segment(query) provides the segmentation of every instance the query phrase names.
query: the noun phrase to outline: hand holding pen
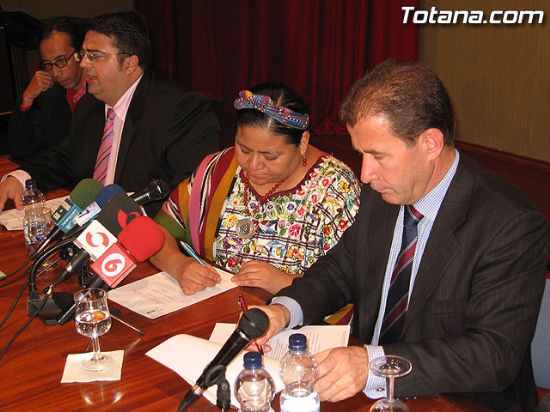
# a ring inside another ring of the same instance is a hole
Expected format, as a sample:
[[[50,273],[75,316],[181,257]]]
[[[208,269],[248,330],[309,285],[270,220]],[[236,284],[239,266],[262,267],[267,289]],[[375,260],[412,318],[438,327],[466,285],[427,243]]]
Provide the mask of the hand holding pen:
[[[180,286],[185,294],[193,294],[208,287],[213,286],[221,281],[221,277],[214,267],[205,263],[188,244],[180,240],[178,242],[182,250],[201,266],[183,264],[179,269],[179,273],[173,272],[173,276],[177,279]]]
[[[248,307],[244,297],[243,295],[239,295],[237,298],[237,301],[241,310],[243,313],[247,311],[248,311]],[[261,355],[264,355],[264,352],[262,348],[257,342],[255,339],[254,342],[258,351]]]

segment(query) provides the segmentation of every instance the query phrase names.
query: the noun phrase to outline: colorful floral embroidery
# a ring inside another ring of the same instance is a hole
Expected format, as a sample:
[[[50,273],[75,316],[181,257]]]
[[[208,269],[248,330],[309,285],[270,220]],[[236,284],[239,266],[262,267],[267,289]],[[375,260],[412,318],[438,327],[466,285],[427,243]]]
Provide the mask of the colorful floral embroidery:
[[[256,213],[251,216],[258,229],[257,233],[251,240],[241,240],[235,233],[236,222],[246,216],[244,208],[244,184],[238,175],[228,198],[225,211],[216,235],[216,263],[232,272],[237,272],[246,260],[257,260],[269,262],[285,272],[294,274],[301,273],[338,242],[344,230],[348,228],[357,213],[360,189],[359,184],[352,171],[340,161],[330,156],[325,156],[312,168],[304,180],[293,190],[274,194]],[[253,210],[258,201],[253,193],[249,203],[249,210]]]

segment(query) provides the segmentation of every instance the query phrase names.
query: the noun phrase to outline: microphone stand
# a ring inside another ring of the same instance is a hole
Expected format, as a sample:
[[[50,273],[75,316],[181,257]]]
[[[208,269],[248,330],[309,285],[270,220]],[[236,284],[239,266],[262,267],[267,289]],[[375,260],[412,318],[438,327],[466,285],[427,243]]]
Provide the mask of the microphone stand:
[[[73,298],[72,294],[64,292],[53,292],[53,288],[49,288],[44,294],[38,294],[36,286],[36,272],[45,260],[69,243],[74,239],[68,239],[59,243],[45,252],[36,259],[29,270],[29,294],[27,308],[29,316],[37,316],[48,326],[57,324],[57,316],[68,306],[73,302]]]
[[[178,408],[178,412],[184,412],[199,398],[201,394],[211,386],[217,384],[219,385],[218,390],[218,395],[217,406],[222,408],[221,404],[225,406],[227,402],[230,404],[230,388],[225,376],[226,367],[223,365],[217,365],[209,369],[202,384],[196,384],[193,386],[191,391],[188,391]],[[225,381],[227,385],[223,385]],[[220,391],[222,396],[220,397]],[[228,401],[225,398],[228,397]]]

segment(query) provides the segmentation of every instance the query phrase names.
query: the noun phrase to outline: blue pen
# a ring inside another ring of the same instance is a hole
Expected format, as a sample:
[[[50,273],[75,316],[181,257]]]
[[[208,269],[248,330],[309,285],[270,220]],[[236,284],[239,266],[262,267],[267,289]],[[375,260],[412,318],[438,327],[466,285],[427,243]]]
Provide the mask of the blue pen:
[[[185,242],[181,240],[179,240],[179,242],[182,247],[188,255],[195,259],[198,263],[204,267],[206,267],[206,265],[199,257],[192,248],[192,247]]]

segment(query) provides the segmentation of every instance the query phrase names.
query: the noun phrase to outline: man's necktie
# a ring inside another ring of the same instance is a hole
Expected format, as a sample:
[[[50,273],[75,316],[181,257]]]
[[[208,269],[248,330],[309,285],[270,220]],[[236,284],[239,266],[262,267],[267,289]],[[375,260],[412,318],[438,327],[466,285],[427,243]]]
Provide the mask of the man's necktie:
[[[116,115],[113,109],[109,108],[107,112],[107,117],[105,122],[105,126],[99,150],[96,160],[93,178],[100,183],[104,184],[105,182],[112,146],[114,131],[114,119]]]
[[[407,308],[410,282],[414,255],[416,249],[417,239],[417,225],[423,216],[413,206],[407,205],[404,209],[404,216],[402,241],[401,248],[391,279],[380,336],[379,343],[384,344],[395,342],[399,339],[403,325]]]

